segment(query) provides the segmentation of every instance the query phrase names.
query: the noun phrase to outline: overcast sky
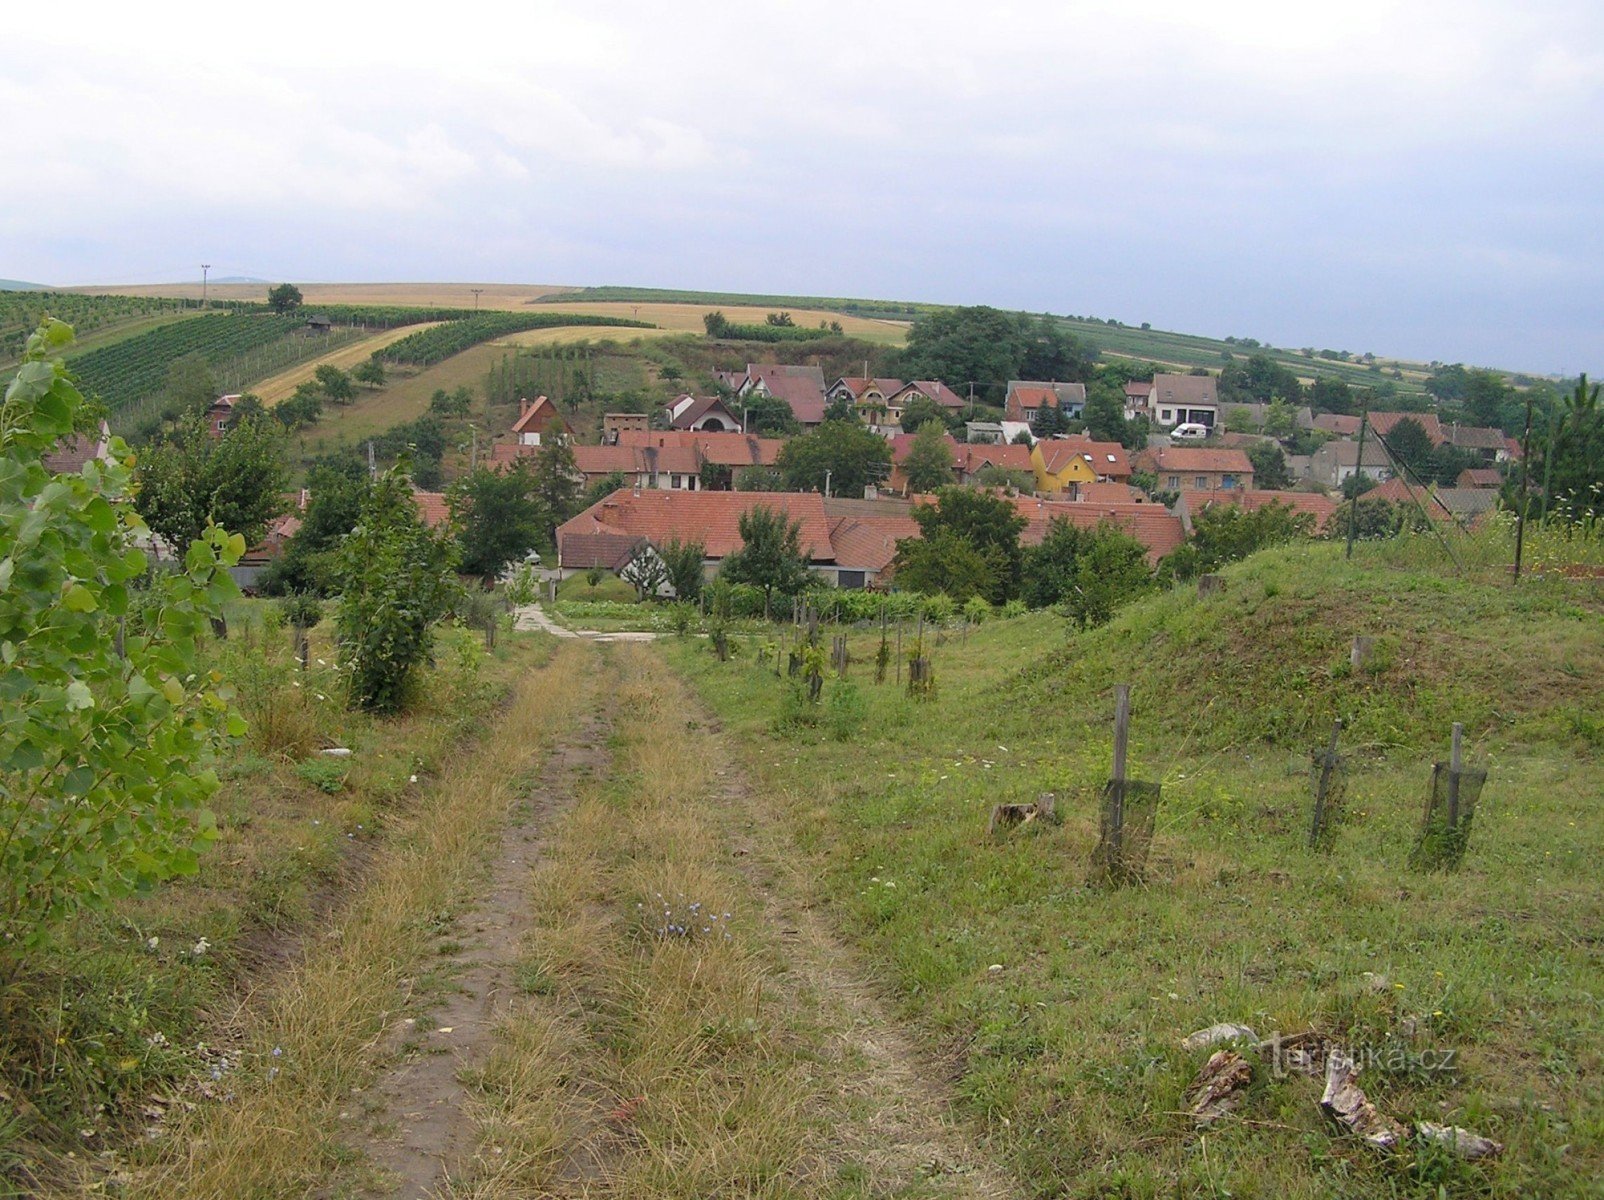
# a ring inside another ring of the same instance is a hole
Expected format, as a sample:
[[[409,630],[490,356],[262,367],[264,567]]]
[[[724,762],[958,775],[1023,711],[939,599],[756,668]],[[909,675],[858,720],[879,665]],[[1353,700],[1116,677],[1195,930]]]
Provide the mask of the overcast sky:
[[[293,280],[603,283],[928,300],[1102,316],[1192,332],[1546,371],[1604,371],[1604,5],[1595,0],[1301,5],[1240,0],[1098,0],[1058,3],[459,3],[452,5],[80,5],[8,24],[0,83],[0,276],[58,284],[176,281],[211,273]]]

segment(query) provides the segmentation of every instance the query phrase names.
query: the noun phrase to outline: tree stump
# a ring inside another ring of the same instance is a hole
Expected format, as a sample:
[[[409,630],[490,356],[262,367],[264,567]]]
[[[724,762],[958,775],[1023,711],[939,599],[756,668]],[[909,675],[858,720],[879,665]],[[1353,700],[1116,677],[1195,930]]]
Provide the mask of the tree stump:
[[[987,832],[994,835],[999,828],[1025,824],[1039,819],[1050,821],[1055,817],[1055,794],[1050,792],[1040,793],[1035,803],[1000,803],[993,807]]]

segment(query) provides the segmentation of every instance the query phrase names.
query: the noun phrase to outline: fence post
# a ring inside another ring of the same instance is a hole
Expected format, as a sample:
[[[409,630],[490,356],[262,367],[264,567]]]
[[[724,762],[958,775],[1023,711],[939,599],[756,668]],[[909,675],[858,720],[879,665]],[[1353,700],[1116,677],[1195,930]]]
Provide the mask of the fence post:
[[[1339,738],[1343,722],[1338,718],[1334,722],[1330,738],[1327,755],[1323,763],[1316,791],[1314,809],[1309,843],[1311,847],[1318,845],[1323,829],[1326,801],[1335,765]]]
[[[1459,822],[1459,803],[1460,777],[1463,765],[1462,752],[1463,724],[1456,722],[1452,725],[1451,743],[1450,770],[1447,788],[1448,828],[1457,837]]]
[[[1129,726],[1130,720],[1130,685],[1122,683],[1115,686],[1116,705],[1114,735],[1112,774],[1113,788],[1110,848],[1112,863],[1122,864],[1123,854],[1122,843]]]
[[[897,626],[896,649],[896,686],[900,688],[902,680],[903,636],[903,621],[900,617]]]

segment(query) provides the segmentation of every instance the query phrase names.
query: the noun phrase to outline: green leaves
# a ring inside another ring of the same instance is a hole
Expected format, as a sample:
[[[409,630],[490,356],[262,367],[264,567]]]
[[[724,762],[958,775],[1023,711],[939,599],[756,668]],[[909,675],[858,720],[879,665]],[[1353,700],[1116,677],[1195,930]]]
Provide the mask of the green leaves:
[[[84,404],[61,363],[43,359],[71,339],[70,328],[49,322],[29,340],[26,361],[0,412],[0,658],[6,669],[0,673],[0,943],[32,944],[45,938],[55,923],[81,909],[97,907],[196,866],[195,846],[208,835],[194,816],[217,785],[204,764],[233,723],[221,698],[203,683],[187,689],[178,681],[198,677],[196,636],[233,586],[224,568],[243,548],[243,539],[214,529],[189,555],[184,573],[162,571],[145,580],[146,557],[131,540],[145,528],[130,506],[131,472],[122,462],[92,463],[75,475],[51,476],[42,457],[77,420]],[[142,580],[138,604],[130,605],[130,585]]]

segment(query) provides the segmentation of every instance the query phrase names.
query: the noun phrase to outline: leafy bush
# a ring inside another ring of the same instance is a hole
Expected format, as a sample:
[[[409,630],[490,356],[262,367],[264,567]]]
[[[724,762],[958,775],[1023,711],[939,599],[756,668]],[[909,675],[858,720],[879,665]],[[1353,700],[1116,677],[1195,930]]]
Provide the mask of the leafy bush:
[[[322,606],[317,598],[303,593],[293,593],[279,601],[278,610],[284,622],[295,629],[308,630],[317,627],[323,616]]]
[[[831,738],[837,741],[848,741],[863,725],[867,711],[867,704],[856,685],[843,679],[832,687],[826,705],[826,716],[827,728]]]
[[[963,614],[966,621],[977,625],[989,619],[995,614],[992,606],[984,597],[977,595],[971,597],[963,606]]]
[[[114,438],[112,463],[90,462],[76,475],[53,476],[42,458],[81,421],[84,403],[57,355],[73,338],[69,326],[49,320],[27,341],[22,365],[6,390],[0,421],[0,650],[0,778],[0,945],[41,943],[58,920],[197,868],[197,846],[212,837],[213,822],[203,806],[219,784],[208,762],[226,735],[244,732],[198,662],[198,643],[226,597],[238,594],[226,570],[244,550],[243,539],[215,528],[188,548],[181,570],[161,572],[149,583],[143,620],[130,620],[130,590],[148,567],[133,538],[145,528],[131,505],[128,447]]]
[[[296,767],[296,775],[310,785],[327,794],[334,795],[343,790],[349,770],[348,764],[341,759],[330,757],[314,757],[301,762]]]

